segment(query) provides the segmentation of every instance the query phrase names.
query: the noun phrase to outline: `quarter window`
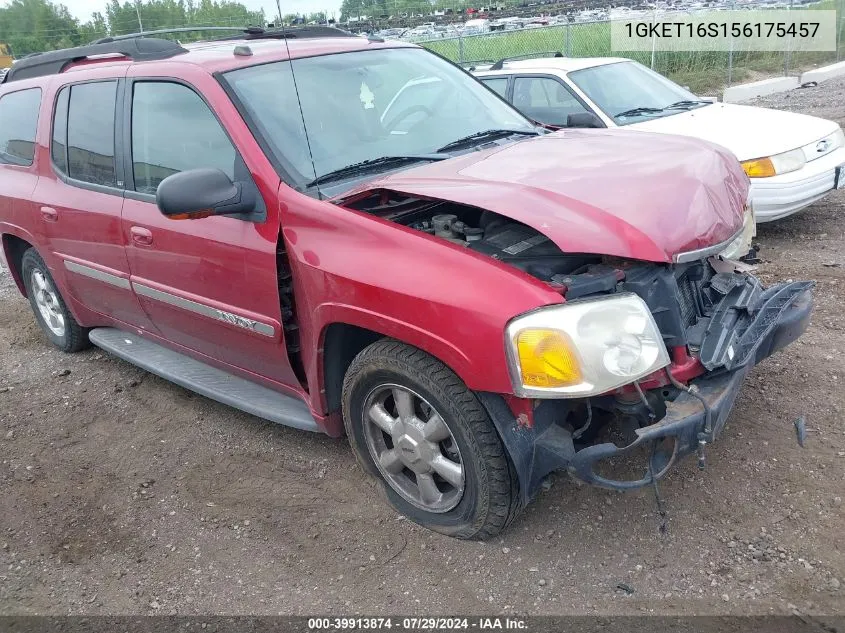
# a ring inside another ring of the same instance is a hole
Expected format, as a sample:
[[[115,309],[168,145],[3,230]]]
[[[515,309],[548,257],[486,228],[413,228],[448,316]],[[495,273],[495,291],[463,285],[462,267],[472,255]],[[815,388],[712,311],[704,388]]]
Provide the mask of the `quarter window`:
[[[234,181],[244,178],[236,178],[235,170],[246,170],[235,149],[216,118],[204,101],[191,89],[181,84],[162,82],[139,82],[134,85],[132,116],[132,155],[135,190],[142,193],[154,194],[162,180],[175,173],[196,168],[218,168]]]
[[[117,82],[111,81],[73,85],[70,89],[67,126],[67,141],[68,149],[67,158],[68,176],[77,180],[94,184],[108,186],[116,186],[114,127]],[[54,138],[59,131],[54,120]]]
[[[67,129],[68,107],[70,92],[70,88],[66,87],[61,90],[58,98],[54,117],[51,150],[51,155],[54,165],[62,174],[68,174],[67,155]]]
[[[34,159],[36,130],[41,99],[41,90],[36,88],[24,90],[7,94],[0,98],[0,162],[10,164],[27,166],[32,165]]]
[[[507,98],[507,90],[508,80],[506,76],[501,78],[483,79],[481,80],[485,85],[493,90],[497,93],[503,98]]]

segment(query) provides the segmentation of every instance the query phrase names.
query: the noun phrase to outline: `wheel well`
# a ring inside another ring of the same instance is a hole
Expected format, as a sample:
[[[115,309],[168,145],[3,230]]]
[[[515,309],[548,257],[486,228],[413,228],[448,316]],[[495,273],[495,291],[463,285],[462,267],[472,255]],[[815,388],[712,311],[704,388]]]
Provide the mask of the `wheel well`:
[[[355,356],[366,347],[383,337],[383,335],[367,329],[343,323],[332,323],[326,330],[323,343],[324,375],[324,383],[325,395],[329,413],[340,411],[343,381],[347,370]]]
[[[21,262],[23,255],[32,245],[17,236],[7,234],[2,236],[2,244],[10,270],[12,276],[21,293],[26,297],[26,291],[21,274]]]

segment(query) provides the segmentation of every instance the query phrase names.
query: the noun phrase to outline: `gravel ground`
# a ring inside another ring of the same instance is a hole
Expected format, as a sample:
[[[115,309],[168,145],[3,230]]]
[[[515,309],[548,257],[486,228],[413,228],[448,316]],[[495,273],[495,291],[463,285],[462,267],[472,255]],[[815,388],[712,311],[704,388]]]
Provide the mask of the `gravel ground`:
[[[845,193],[841,191],[794,218],[759,228],[764,280],[817,279],[817,308],[810,331],[797,343],[759,366],[750,376],[722,438],[708,450],[708,468],[698,472],[694,459],[685,461],[659,486],[668,518],[663,532],[652,489],[623,494],[589,488],[559,475],[503,537],[486,543],[462,542],[428,532],[395,515],[356,465],[346,442],[274,426],[187,392],[95,349],[71,357],[50,349],[6,274],[0,280],[0,614],[241,614],[384,613],[657,614],[845,613],[845,422],[845,327],[839,319],[845,297]],[[764,100],[761,104],[826,116],[845,124],[845,80]],[[808,433],[805,449],[797,445],[792,421],[806,413]]]

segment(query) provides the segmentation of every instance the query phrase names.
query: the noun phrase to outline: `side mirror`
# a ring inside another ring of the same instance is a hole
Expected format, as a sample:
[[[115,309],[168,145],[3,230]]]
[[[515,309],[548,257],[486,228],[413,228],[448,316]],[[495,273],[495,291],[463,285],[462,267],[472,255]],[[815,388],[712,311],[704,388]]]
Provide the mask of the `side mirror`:
[[[255,194],[251,189],[243,187],[242,183],[233,183],[225,173],[218,169],[210,168],[202,168],[180,172],[167,177],[159,184],[156,195],[156,203],[162,214],[172,219],[197,219],[215,215],[250,213],[255,210],[256,204]]]
[[[591,112],[583,112],[577,113],[569,114],[567,118],[567,127],[574,128],[602,128],[606,127],[603,121],[595,114]]]

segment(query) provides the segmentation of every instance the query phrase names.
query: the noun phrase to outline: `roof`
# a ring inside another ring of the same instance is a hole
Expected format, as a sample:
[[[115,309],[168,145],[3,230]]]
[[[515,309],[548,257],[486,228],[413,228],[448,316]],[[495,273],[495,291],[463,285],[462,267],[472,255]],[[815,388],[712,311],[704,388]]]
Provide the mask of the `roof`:
[[[547,57],[522,60],[504,61],[502,70],[488,71],[486,67],[477,68],[474,74],[481,76],[510,73],[515,70],[527,72],[562,72],[566,73],[578,70],[615,63],[632,61],[626,58],[604,57]]]
[[[258,41],[236,40],[205,42],[184,45],[188,52],[168,61],[175,61],[193,63],[207,68],[212,72],[227,70],[237,67],[254,65],[273,61],[373,49],[418,47],[412,44],[393,40],[381,41],[369,40],[363,37],[349,37],[347,38],[320,38],[296,40],[264,40]],[[247,45],[252,52],[251,56],[234,56],[234,48]]]
[[[89,45],[31,55],[15,63],[4,82],[57,74],[79,65],[97,65],[96,61],[129,61],[135,64],[156,63],[187,63],[199,65],[213,72],[286,59],[380,48],[414,47],[412,44],[359,37],[337,29],[321,28],[327,34],[299,31],[291,27],[283,37],[277,32],[263,36],[248,32],[234,37],[183,45],[175,41],[143,36],[125,36],[100,40]]]

